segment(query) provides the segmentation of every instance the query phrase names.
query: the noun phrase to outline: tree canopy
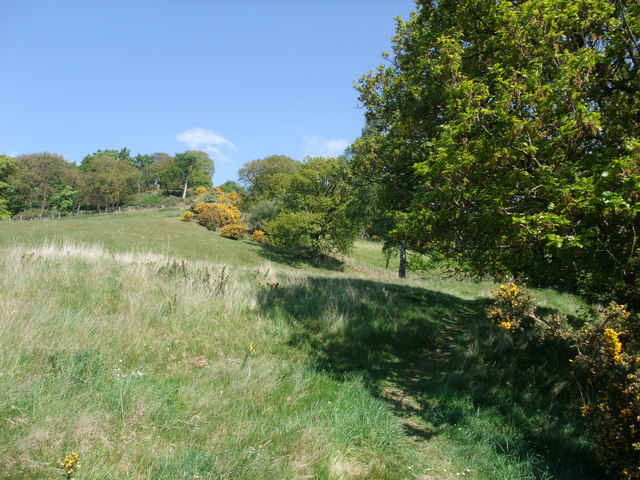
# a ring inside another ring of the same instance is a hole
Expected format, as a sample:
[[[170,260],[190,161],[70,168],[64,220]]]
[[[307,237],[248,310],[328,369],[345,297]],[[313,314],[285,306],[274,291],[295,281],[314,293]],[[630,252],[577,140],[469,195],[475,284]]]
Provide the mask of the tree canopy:
[[[254,201],[269,199],[280,199],[284,193],[285,187],[290,175],[296,171],[300,166],[300,162],[284,155],[272,155],[267,157],[248,162],[239,170],[238,175],[239,181],[246,186],[249,193]]]
[[[638,254],[640,175],[640,85],[639,70],[640,6],[637,2],[594,0],[559,2],[550,0],[508,1],[487,0],[435,1],[420,0],[409,21],[399,20],[388,64],[362,77],[357,85],[370,131],[354,144],[354,171],[380,187],[380,203],[395,214],[395,237],[408,240],[415,249],[456,259],[458,264],[478,274],[512,275],[532,283],[610,295],[637,303],[640,262]]]
[[[135,157],[131,157],[131,151],[126,147],[119,150],[113,149],[98,150],[91,154],[86,155],[82,160],[80,166],[81,169],[87,169],[95,158],[102,156],[108,156],[124,162],[132,166],[140,167]]]
[[[137,169],[126,162],[106,154],[100,154],[92,159],[86,168],[82,177],[81,190],[85,203],[92,206],[108,208],[118,206],[126,196],[134,192],[141,179],[141,174]]]
[[[72,186],[76,180],[74,173],[74,165],[68,163],[61,155],[47,152],[17,156],[11,173],[8,177],[8,181],[11,185],[11,208],[15,211],[31,208],[49,208],[51,198],[66,186]]]
[[[266,222],[265,229],[274,244],[291,250],[306,251],[313,254],[329,254],[334,252],[345,253],[350,249],[361,228],[361,222],[352,215],[355,200],[352,194],[352,190],[347,180],[346,164],[337,158],[314,157],[305,159],[289,176],[279,175],[281,191],[280,210],[272,221]]]
[[[208,188],[212,186],[212,177],[215,171],[213,161],[206,152],[192,150],[182,153],[175,154],[175,168],[178,175],[182,180],[183,184],[183,188],[182,197],[185,198],[188,186],[195,187],[202,186]]]

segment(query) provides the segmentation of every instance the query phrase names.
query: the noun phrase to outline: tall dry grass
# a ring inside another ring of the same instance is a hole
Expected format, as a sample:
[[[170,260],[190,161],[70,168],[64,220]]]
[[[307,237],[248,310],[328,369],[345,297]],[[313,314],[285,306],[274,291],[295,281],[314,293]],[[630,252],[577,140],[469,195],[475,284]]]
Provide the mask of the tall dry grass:
[[[170,259],[156,254],[113,254],[100,247],[69,242],[26,248],[17,246],[3,250],[0,260],[0,430],[0,478],[54,478],[61,473],[56,462],[71,450],[78,452],[83,465],[78,478],[248,478],[416,478],[412,473],[427,468],[383,402],[373,396],[358,377],[343,382],[313,368],[308,354],[292,345],[290,317],[268,314],[261,308],[264,294],[292,285],[305,287],[306,274],[280,271],[268,263],[256,269]]]

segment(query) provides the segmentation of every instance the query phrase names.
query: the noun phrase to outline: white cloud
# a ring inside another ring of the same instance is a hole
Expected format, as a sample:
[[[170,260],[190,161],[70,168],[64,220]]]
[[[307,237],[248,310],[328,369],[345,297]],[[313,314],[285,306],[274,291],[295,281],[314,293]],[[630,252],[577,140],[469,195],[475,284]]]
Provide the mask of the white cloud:
[[[236,145],[218,133],[210,130],[203,129],[198,127],[195,127],[179,133],[176,138],[181,142],[185,143],[189,149],[196,150],[204,150],[212,154],[222,160],[229,160],[222,152],[220,148],[225,147],[237,149]]]
[[[332,157],[341,155],[350,144],[349,140],[341,139],[328,139],[315,135],[306,136],[306,142],[305,149],[306,155],[313,156],[319,156]]]

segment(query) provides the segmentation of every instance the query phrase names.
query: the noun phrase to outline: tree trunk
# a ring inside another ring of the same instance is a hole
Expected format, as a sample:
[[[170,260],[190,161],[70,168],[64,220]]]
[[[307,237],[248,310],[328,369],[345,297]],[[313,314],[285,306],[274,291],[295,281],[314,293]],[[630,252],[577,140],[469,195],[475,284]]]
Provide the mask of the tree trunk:
[[[400,253],[399,274],[399,278],[405,278],[406,276],[406,242],[404,239],[401,243],[400,248]]]
[[[187,188],[188,184],[188,177],[185,181],[183,192],[182,198],[185,199],[186,197]]]

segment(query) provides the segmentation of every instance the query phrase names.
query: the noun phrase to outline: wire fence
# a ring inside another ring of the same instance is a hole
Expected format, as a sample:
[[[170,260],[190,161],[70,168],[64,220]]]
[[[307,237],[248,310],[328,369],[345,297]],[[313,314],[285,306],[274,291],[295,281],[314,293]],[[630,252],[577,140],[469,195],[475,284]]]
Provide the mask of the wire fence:
[[[161,209],[172,207],[178,208],[181,206],[176,204],[169,205],[161,204],[163,205],[143,206],[132,206],[109,208],[97,210],[79,210],[71,212],[41,212],[40,214],[24,213],[19,213],[5,220],[8,221],[23,221],[46,220],[51,220],[82,216],[89,216],[108,215],[131,212],[133,211]]]

